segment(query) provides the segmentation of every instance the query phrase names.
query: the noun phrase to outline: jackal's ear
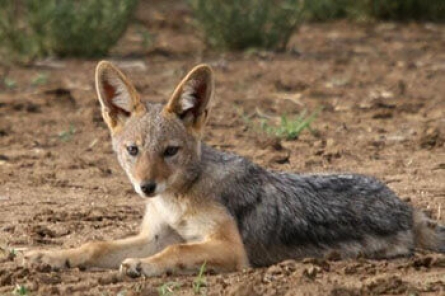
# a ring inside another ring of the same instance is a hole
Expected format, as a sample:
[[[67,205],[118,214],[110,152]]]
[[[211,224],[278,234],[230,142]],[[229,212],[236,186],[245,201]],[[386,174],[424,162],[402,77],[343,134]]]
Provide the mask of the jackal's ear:
[[[96,84],[96,89],[99,100],[101,104],[103,117],[110,129],[112,133],[119,131],[125,124],[128,119],[132,116],[143,114],[146,110],[145,106],[141,102],[140,97],[134,87],[122,72],[109,62],[102,61],[97,65],[95,74]]]
[[[199,65],[192,69],[180,83],[175,90],[164,110],[166,112],[172,113],[178,116],[183,121],[185,126],[192,129],[196,132],[201,132],[208,117],[210,109],[210,102],[213,96],[214,90],[214,81],[212,69],[207,65]]]

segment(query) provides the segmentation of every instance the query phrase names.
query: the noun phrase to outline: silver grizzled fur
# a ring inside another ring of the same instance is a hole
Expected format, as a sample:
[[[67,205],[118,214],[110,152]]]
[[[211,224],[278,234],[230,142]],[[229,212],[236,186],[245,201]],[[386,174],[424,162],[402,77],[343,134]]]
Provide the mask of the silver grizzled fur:
[[[190,190],[204,191],[224,205],[236,221],[252,266],[266,266],[290,258],[314,257],[327,256],[334,252],[344,258],[362,255],[373,258],[387,258],[410,255],[418,245],[434,250],[445,251],[445,232],[438,225],[432,225],[426,217],[401,200],[385,185],[374,178],[354,174],[310,175],[283,173],[269,171],[240,156],[216,150],[203,144],[200,178],[191,186]],[[422,239],[419,234],[427,232],[431,227],[430,236]],[[417,232],[414,223],[418,226]]]

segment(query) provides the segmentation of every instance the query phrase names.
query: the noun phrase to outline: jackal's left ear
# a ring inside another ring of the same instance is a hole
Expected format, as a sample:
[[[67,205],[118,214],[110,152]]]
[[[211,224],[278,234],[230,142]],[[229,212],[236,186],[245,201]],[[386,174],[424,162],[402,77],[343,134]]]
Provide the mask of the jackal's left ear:
[[[146,109],[140,99],[139,95],[134,87],[124,74],[109,62],[101,61],[96,68],[96,73],[95,77],[96,81],[96,89],[98,97],[102,107],[102,114],[105,121],[113,134],[118,131],[124,126],[126,122],[131,116],[138,115],[145,113]]]
[[[191,128],[196,132],[201,132],[207,120],[210,109],[210,105],[209,103],[213,97],[214,89],[214,81],[212,69],[207,65],[199,65],[190,71],[177,87],[163,111],[175,114],[182,120],[187,128]]]

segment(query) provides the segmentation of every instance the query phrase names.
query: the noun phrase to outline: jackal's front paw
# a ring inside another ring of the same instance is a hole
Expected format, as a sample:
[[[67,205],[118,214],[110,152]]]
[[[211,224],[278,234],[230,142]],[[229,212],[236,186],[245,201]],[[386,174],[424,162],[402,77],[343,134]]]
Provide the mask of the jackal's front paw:
[[[120,272],[134,278],[137,277],[144,276],[148,277],[152,277],[160,275],[162,272],[156,265],[148,262],[144,262],[144,261],[140,259],[136,259],[130,258],[123,261],[120,267]]]
[[[33,251],[29,251],[24,254],[24,259],[23,264],[26,266],[31,266],[48,265],[54,270],[58,270],[70,267],[69,259],[65,256],[59,251],[47,251],[35,250]]]

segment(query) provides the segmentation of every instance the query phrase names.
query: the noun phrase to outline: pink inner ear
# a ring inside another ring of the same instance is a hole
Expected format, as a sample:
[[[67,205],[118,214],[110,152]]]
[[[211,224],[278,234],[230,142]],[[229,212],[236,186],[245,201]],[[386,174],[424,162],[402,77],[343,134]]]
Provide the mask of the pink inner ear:
[[[116,90],[112,85],[107,82],[109,81],[103,81],[103,87],[105,94],[106,98],[108,101],[112,100],[112,99],[116,94]]]
[[[202,111],[203,104],[207,103],[204,101],[206,98],[207,89],[207,85],[204,80],[199,79],[201,80],[196,80],[195,94],[196,100],[197,98],[196,107],[191,110],[195,118],[199,116]]]
[[[104,82],[103,80],[103,88],[108,105],[110,109],[110,113],[114,114],[121,113],[122,113],[126,116],[130,116],[130,112],[127,111],[119,107],[114,104],[113,100],[117,94],[116,89],[116,88],[105,80]]]

